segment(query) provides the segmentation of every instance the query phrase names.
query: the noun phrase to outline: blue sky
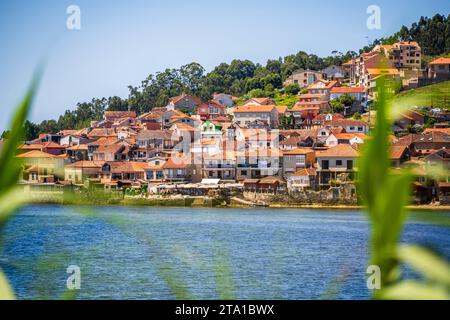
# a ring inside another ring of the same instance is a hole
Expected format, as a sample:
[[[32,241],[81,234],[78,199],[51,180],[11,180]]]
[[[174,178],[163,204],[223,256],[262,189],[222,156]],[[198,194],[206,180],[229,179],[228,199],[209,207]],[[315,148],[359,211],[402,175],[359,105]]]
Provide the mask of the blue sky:
[[[147,75],[169,67],[176,67],[194,61],[203,65],[208,71],[221,62],[230,62],[233,58],[249,59],[255,62],[265,63],[268,58],[278,58],[301,50],[323,56],[329,55],[332,50],[358,50],[370,40],[391,34],[399,29],[403,24],[408,26],[422,16],[450,13],[448,0],[416,1],[357,0],[353,1],[305,1],[301,0],[255,1],[202,1],[86,0],[0,0],[0,132],[5,129],[15,106],[25,91],[36,65],[43,59],[47,61],[45,73],[30,117],[32,121],[56,118],[67,109],[74,109],[77,102],[87,101],[94,97],[106,97],[114,95],[124,97],[128,95],[127,85],[138,85]],[[70,31],[66,27],[66,8],[73,3],[81,8],[81,30]],[[368,30],[366,26],[366,9],[371,3],[381,7],[381,30]]]

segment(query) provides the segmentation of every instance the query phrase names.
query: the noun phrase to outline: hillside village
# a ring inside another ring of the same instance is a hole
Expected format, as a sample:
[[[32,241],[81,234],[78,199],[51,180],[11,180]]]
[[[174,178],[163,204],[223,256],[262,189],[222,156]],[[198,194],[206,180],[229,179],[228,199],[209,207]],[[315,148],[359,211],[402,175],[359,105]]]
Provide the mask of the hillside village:
[[[333,199],[340,198],[345,191],[355,200],[357,192],[354,182],[358,173],[357,161],[362,145],[369,139],[374,119],[370,108],[377,95],[376,81],[381,77],[387,77],[405,90],[450,81],[450,58],[438,58],[430,62],[426,70],[421,67],[421,48],[417,42],[398,42],[392,45],[378,45],[370,52],[361,54],[340,66],[331,65],[322,70],[298,70],[286,79],[284,86],[299,86],[299,91],[294,106],[279,105],[271,97],[251,98],[245,101],[226,93],[216,93],[211,100],[203,101],[198,97],[186,94],[171,98],[166,106],[157,107],[146,113],[138,114],[134,111],[105,111],[102,120],[92,122],[89,127],[78,130],[62,130],[56,134],[44,133],[20,146],[17,157],[23,160],[24,167],[21,185],[30,192],[51,192],[73,189],[121,190],[126,194],[140,197],[169,195],[210,196],[226,190],[248,200],[257,195],[304,195],[297,202],[319,202],[304,197],[319,192],[328,192]],[[394,172],[405,166],[411,166],[415,175],[413,203],[450,204],[450,183],[449,176],[434,180],[426,175],[426,165],[437,164],[450,170],[450,113],[448,107],[420,106],[403,112],[392,128],[390,155]]]

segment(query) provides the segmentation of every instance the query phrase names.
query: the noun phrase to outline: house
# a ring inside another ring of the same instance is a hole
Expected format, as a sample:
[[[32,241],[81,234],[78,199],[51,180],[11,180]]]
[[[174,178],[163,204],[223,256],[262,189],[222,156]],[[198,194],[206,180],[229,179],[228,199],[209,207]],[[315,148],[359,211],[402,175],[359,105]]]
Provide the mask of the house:
[[[332,80],[341,80],[345,78],[345,73],[342,67],[334,65],[331,65],[320,71],[325,75],[325,79]]]
[[[275,105],[275,103],[272,99],[267,97],[262,97],[264,98],[251,98],[246,101],[243,105],[244,106],[251,106],[268,105]]]
[[[115,129],[113,128],[93,128],[90,132],[89,130],[88,137],[91,139],[96,139],[104,137],[117,137],[117,134]]]
[[[415,125],[419,125],[423,126],[424,124],[424,117],[421,113],[411,110],[409,110],[404,112],[400,112],[399,115],[394,124],[398,126],[403,129],[406,129],[411,126]]]
[[[35,150],[42,151],[42,152],[54,155],[60,155],[65,153],[66,151],[66,146],[63,146],[51,141],[47,142],[39,143],[34,143],[30,144],[26,143],[18,147],[19,152],[23,152],[22,153],[31,151]]]
[[[162,165],[164,177],[165,181],[169,182],[192,181],[199,180],[201,176],[201,169],[197,168],[192,162],[192,160],[189,156],[181,155],[173,155]]]
[[[338,113],[332,113],[334,114],[328,113],[321,113],[323,114],[319,114],[312,119],[312,126],[317,127],[321,127],[326,123],[336,119],[344,119],[344,116]]]
[[[133,111],[105,111],[104,114],[104,120],[106,121],[113,122],[113,123],[125,118],[136,118],[136,113]]]
[[[326,139],[325,140],[325,145],[329,147],[335,146],[339,144],[348,144],[352,145],[363,144],[367,138],[369,137],[364,134],[360,133],[348,133],[343,132],[339,133],[330,133]]]
[[[234,101],[238,98],[231,95],[223,93],[214,93],[213,96],[213,100],[216,101],[222,105],[226,106],[228,108],[233,106],[234,105]]]
[[[234,123],[242,127],[249,127],[253,123],[257,121],[261,121],[266,123],[268,128],[277,128],[278,126],[279,116],[277,108],[273,105],[246,105],[235,108],[234,113]]]
[[[164,173],[163,166],[167,160],[167,159],[163,157],[158,156],[152,158],[147,161],[148,166],[144,167],[145,173],[145,180],[149,181],[151,183],[159,183],[163,181],[164,177]]]
[[[66,152],[69,158],[73,161],[87,160],[89,159],[88,150],[88,145],[86,144],[78,144],[66,148]]]
[[[315,189],[316,185],[316,168],[304,168],[297,171],[288,177],[286,178],[288,191],[290,193],[299,191],[305,189]]]
[[[212,121],[206,120],[201,126],[201,139],[221,139],[223,135],[222,127],[213,123]]]
[[[362,133],[367,134],[369,130],[369,124],[361,120],[343,119],[334,119],[334,120],[327,122],[324,124],[325,128],[331,128],[342,127],[345,131],[347,133]]]
[[[391,45],[379,45],[375,46],[372,50],[374,52],[379,52],[385,55],[388,59],[392,66],[398,69],[402,68],[417,69],[421,69],[421,48],[417,42],[411,41],[401,41],[395,43]]]
[[[237,152],[237,180],[254,179],[259,179],[268,176],[280,176],[282,172],[281,167],[281,153],[278,149],[272,148],[257,148],[255,149],[248,149]]]
[[[410,150],[409,150],[408,146],[404,145],[393,145],[389,147],[390,151],[389,158],[393,167],[399,167],[405,162],[410,160],[411,158]]]
[[[367,109],[368,93],[368,89],[365,87],[333,87],[330,91],[330,100],[336,99],[346,94],[347,94],[355,98],[355,103],[350,109],[350,113],[361,112],[365,112]]]
[[[395,83],[400,83],[401,81],[400,77],[400,73],[397,69],[391,68],[368,68],[366,73],[363,79],[362,85],[368,87],[369,91],[373,93],[377,92],[377,81],[382,77],[388,81]]]
[[[110,145],[100,145],[93,153],[93,157],[92,157],[94,161],[121,161],[126,160],[130,157],[128,156],[129,148],[123,145],[119,144],[114,144]]]
[[[197,97],[191,95],[187,95],[183,93],[182,95],[176,96],[169,99],[169,102],[167,106],[166,105],[167,110],[178,110],[185,111],[191,113],[193,113],[201,103],[201,99]]]
[[[202,174],[203,178],[212,178],[224,180],[230,180],[234,181],[236,178],[236,153],[232,150],[224,150],[215,154],[203,153],[203,159]]]
[[[282,152],[283,157],[282,160],[283,173],[283,177],[286,177],[298,171],[299,169],[312,167],[315,161],[315,152],[313,149],[305,148],[295,148],[297,149],[286,150]]]
[[[53,183],[59,180],[62,180],[64,176],[64,164],[66,157],[65,155],[54,155],[38,150],[33,150],[28,152],[17,155],[17,158],[21,159],[24,165],[23,178],[25,180],[29,183]]]
[[[350,60],[342,64],[342,68],[344,73],[344,78],[347,79],[352,79],[353,77],[354,71],[354,67],[355,63],[354,63],[353,59]]]
[[[218,118],[220,116],[225,116],[226,112],[226,107],[220,103],[214,100],[210,100],[198,106],[197,114],[199,115],[201,120],[206,120]]]
[[[71,164],[65,166],[64,171],[65,181],[68,181],[76,185],[80,185],[84,183],[88,179],[97,179],[102,173],[102,169],[106,162],[102,161],[78,161]],[[104,170],[109,172],[109,170]]]
[[[350,181],[354,180],[355,167],[355,163],[359,153],[355,148],[348,144],[340,144],[325,150],[316,151],[317,173],[317,182],[320,188],[328,187],[331,185],[331,181]]]
[[[283,86],[285,86],[293,84],[297,84],[301,88],[307,87],[313,83],[318,80],[324,79],[326,77],[323,73],[319,71],[309,70],[298,70],[291,74],[286,80],[283,84]]]
[[[450,135],[440,132],[429,132],[431,133],[414,134],[410,134],[403,137],[399,138],[395,145],[407,145],[410,149],[412,156],[425,156],[443,148],[448,149],[450,148]]]
[[[269,176],[259,179],[247,179],[243,180],[243,184],[244,190],[251,191],[257,191],[272,192],[276,193],[279,189],[284,187],[285,183],[281,178],[274,176]]]
[[[352,83],[357,86],[369,87],[370,83],[369,79],[368,70],[370,68],[392,68],[392,65],[383,53],[376,51],[371,51],[373,52],[363,53],[357,58],[353,60],[352,71]]]
[[[148,166],[148,164],[144,162],[126,161],[124,162],[120,162],[116,165],[111,168],[111,182],[117,181],[121,181],[123,183],[135,182],[141,180],[141,181],[145,180],[145,170]]]
[[[334,80],[329,81],[329,80],[322,79],[314,82],[306,88],[307,92],[310,94],[321,94],[326,96],[326,100],[328,100],[330,93],[330,92],[332,88],[340,86],[339,82]]]
[[[298,101],[301,102],[305,102],[320,101],[324,101],[328,100],[328,98],[326,94],[318,93],[314,94],[306,93],[304,94],[299,94],[298,97]]]
[[[430,78],[446,80],[450,80],[450,58],[441,57],[434,60],[429,63],[429,70],[428,77]]]
[[[442,168],[448,170],[448,176],[450,173],[450,153],[449,149],[445,148],[432,152],[426,156],[424,158],[425,163],[429,164],[430,165],[438,165]]]

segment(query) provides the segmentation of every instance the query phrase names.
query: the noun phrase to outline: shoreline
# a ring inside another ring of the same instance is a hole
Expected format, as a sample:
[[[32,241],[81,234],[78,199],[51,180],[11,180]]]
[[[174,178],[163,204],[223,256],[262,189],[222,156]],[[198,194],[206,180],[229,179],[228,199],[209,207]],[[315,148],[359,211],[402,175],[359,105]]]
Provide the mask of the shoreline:
[[[302,209],[325,210],[333,209],[334,210],[343,210],[360,211],[364,210],[364,206],[360,205],[332,204],[324,204],[320,203],[308,204],[295,204],[273,203],[261,206],[230,203],[225,204],[218,200],[210,198],[201,198],[189,197],[183,198],[135,198],[113,199],[105,202],[93,201],[69,202],[65,203],[60,199],[36,199],[27,203],[27,205],[50,205],[73,206],[142,206],[149,207],[202,208],[230,209],[235,208],[252,208],[275,209]],[[450,205],[437,205],[424,204],[420,205],[408,205],[407,209],[413,211],[446,212],[450,212]],[[199,199],[204,201],[198,201]]]

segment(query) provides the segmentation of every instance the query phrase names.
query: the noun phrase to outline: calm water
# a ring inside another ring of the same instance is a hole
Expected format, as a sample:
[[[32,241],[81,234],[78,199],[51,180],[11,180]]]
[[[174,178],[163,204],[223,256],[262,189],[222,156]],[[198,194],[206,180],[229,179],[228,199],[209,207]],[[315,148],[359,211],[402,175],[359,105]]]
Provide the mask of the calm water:
[[[328,211],[289,209],[208,209],[135,207],[99,207],[93,212],[75,207],[45,206],[30,206],[25,208],[6,225],[3,241],[3,251],[0,256],[0,265],[9,278],[19,298],[60,298],[64,293],[67,276],[66,269],[70,264],[81,267],[81,288],[78,297],[84,299],[173,299],[174,295],[167,285],[167,275],[187,287],[191,298],[216,299],[220,297],[217,289],[215,271],[222,260],[229,263],[234,297],[238,299],[319,299],[339,278],[340,290],[335,299],[366,299],[370,295],[365,286],[365,270],[367,255],[368,224],[363,214],[355,211]],[[448,257],[450,256],[450,233],[448,229],[413,220],[406,227],[403,240],[432,246]]]

